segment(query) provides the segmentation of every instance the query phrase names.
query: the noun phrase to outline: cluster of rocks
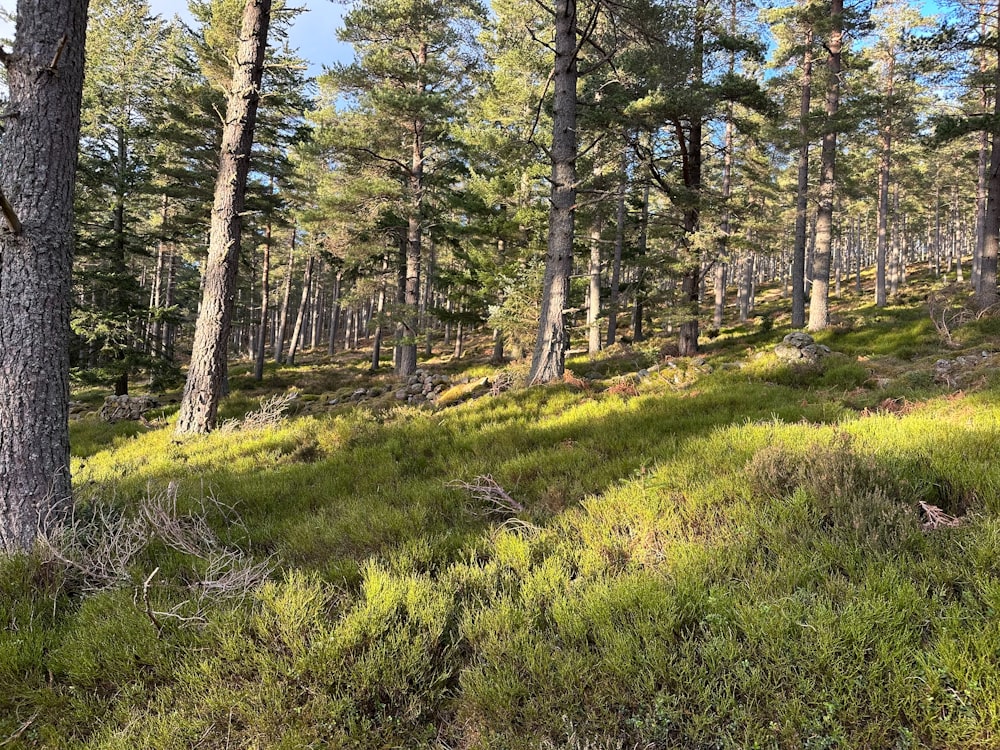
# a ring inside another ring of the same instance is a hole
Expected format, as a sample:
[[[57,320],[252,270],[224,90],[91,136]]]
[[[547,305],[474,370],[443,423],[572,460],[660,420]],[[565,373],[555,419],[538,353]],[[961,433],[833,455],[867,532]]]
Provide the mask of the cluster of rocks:
[[[955,385],[959,376],[993,359],[995,355],[983,350],[980,354],[961,355],[953,359],[938,359],[934,367],[934,378],[936,382],[943,383],[951,386]]]
[[[332,406],[347,403],[355,403],[370,399],[381,397],[387,389],[377,386],[369,388],[359,388],[355,390],[348,396],[340,398],[332,398],[327,401],[327,405]]]
[[[820,344],[816,344],[813,338],[809,334],[802,332],[794,332],[785,336],[780,344],[776,346],[774,351],[779,360],[791,363],[801,363],[816,364],[823,358],[831,353],[830,347]]]
[[[417,369],[414,374],[408,377],[405,384],[395,391],[395,399],[411,404],[417,404],[436,401],[442,392],[451,386],[451,380],[447,375],[434,374],[422,369]]]
[[[116,396],[112,395],[106,398],[100,410],[99,415],[102,420],[109,423],[114,423],[122,421],[138,421],[144,418],[145,413],[160,406],[158,401],[150,396],[132,396],[126,395]]]

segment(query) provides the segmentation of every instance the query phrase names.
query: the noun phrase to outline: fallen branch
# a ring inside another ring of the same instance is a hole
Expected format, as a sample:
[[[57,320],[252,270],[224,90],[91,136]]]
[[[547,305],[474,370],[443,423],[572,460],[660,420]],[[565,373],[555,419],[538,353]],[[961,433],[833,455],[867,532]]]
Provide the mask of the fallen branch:
[[[925,530],[935,530],[942,527],[948,527],[953,528],[958,526],[962,523],[962,519],[947,514],[943,510],[936,506],[920,501],[919,504],[928,519],[921,527]]]
[[[485,507],[485,515],[497,515],[509,518],[524,511],[524,506],[513,498],[489,475],[479,475],[471,482],[455,481],[448,483],[448,487],[455,487],[466,491],[476,500]]]

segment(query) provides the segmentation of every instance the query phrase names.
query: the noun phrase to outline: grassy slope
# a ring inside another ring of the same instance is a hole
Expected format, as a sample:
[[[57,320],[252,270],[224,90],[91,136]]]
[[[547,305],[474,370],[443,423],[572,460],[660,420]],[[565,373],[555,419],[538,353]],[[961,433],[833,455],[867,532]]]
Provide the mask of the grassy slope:
[[[712,373],[699,373],[686,362],[651,375],[632,399],[563,385],[511,392],[439,411],[337,407],[334,413],[290,418],[280,429],[175,442],[168,427],[104,426],[89,418],[73,424],[78,492],[127,508],[175,481],[181,506],[194,511],[205,493],[237,505],[245,526],[232,529],[213,516],[220,535],[276,563],[273,580],[242,602],[220,602],[202,623],[166,622],[158,635],[137,593],[150,570],[161,568],[151,593],[160,611],[182,603],[194,563],[154,544],[135,566],[130,586],[84,597],[69,572],[31,558],[0,563],[0,739],[7,747],[170,748],[440,747],[445,748],[609,747],[702,748],[983,748],[1000,746],[1000,469],[994,455],[1000,438],[1000,380],[987,365],[965,375],[962,392],[933,383],[933,362],[942,352],[930,320],[917,298],[886,310],[844,305],[839,327],[820,338],[838,352],[822,371],[788,369],[765,353],[785,331],[727,330],[708,347]],[[515,520],[491,519],[451,482],[489,473],[526,508]],[[353,389],[361,368],[315,366],[269,373],[279,386],[300,382],[305,394]],[[655,359],[651,348],[571,362],[577,374],[632,372]],[[924,532],[917,510],[921,499],[969,519],[959,528]],[[977,321],[957,332],[959,343],[977,352],[1000,344],[995,321]],[[251,384],[236,377],[230,415],[252,406]]]

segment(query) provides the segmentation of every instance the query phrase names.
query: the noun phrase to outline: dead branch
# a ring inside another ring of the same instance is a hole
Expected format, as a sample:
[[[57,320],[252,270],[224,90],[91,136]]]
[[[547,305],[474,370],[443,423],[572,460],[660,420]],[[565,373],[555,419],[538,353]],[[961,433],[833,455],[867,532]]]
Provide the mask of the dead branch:
[[[479,475],[471,483],[458,480],[448,483],[447,486],[464,490],[470,494],[472,498],[484,506],[483,515],[499,515],[509,519],[519,513],[524,511],[524,506],[513,498],[496,482],[491,475]]]
[[[51,74],[55,74],[57,72],[58,64],[63,53],[66,44],[68,40],[68,35],[64,34],[61,38],[58,44],[51,63],[46,70]]]
[[[12,734],[0,743],[0,748],[14,742],[31,726],[38,717],[40,713],[36,712],[30,717]]]
[[[145,613],[157,632],[158,635],[162,635],[162,627],[160,623],[157,619],[151,605],[149,597],[149,587],[152,580],[161,569],[157,566],[145,580],[142,585],[142,597],[145,608]]]
[[[23,227],[13,208],[0,188],[0,210],[7,222],[11,232],[15,235],[21,235]]]
[[[0,63],[6,66],[10,66],[14,60],[14,55],[10,52],[1,47],[0,48]]]
[[[919,506],[926,516],[928,520],[921,526],[925,530],[935,530],[942,527],[949,527],[954,528],[961,524],[963,519],[952,516],[946,513],[938,507],[919,500]]]

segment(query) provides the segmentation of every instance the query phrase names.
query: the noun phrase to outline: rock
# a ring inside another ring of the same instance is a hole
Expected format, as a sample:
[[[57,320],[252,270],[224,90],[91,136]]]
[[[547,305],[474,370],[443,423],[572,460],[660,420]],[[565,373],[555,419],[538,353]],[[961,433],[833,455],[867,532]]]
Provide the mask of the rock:
[[[408,393],[406,389],[402,389],[395,392],[395,396],[396,400],[402,401],[407,399]]]
[[[100,411],[100,418],[105,421],[111,423],[122,421],[136,421],[141,420],[145,412],[158,407],[158,402],[150,396],[135,396],[123,395],[121,396],[108,396],[105,401]]]
[[[691,361],[694,366],[701,366],[705,365],[707,361],[705,357],[700,356],[696,357]]]
[[[591,371],[586,373],[584,377],[589,380],[598,380],[602,378],[602,374],[597,371]]]
[[[786,345],[801,349],[814,343],[813,337],[806,333],[802,332],[793,332],[788,334],[783,338],[782,343]]]
[[[803,354],[800,348],[783,343],[779,343],[775,348],[774,353],[780,360],[790,362],[796,362],[803,359]]]
[[[649,376],[649,371],[645,369],[640,369],[637,373],[637,377],[641,379],[645,378]]]

